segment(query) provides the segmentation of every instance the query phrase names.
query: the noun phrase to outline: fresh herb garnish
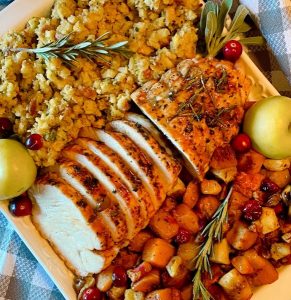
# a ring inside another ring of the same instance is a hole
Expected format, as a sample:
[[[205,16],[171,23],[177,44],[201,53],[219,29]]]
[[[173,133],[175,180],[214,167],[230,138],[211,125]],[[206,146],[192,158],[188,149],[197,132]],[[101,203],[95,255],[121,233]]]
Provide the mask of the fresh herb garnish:
[[[106,32],[93,41],[86,40],[78,44],[71,44],[70,39],[71,34],[67,35],[60,39],[54,42],[49,43],[39,48],[12,48],[6,49],[6,52],[23,52],[32,53],[47,60],[51,58],[59,58],[68,64],[71,65],[76,59],[79,56],[89,59],[91,61],[96,57],[108,63],[104,56],[110,56],[114,53],[118,53],[128,58],[131,52],[124,46],[129,42],[127,41],[122,41],[108,46],[104,44],[104,41],[108,40],[110,36],[110,32]]]
[[[209,128],[210,127],[217,127],[215,126],[225,127],[225,125],[221,120],[223,116],[231,111],[235,108],[236,108],[236,105],[233,105],[229,107],[222,107],[217,109],[212,113],[208,113],[206,117],[206,122]]]
[[[205,42],[206,46],[207,56],[211,57],[215,57],[223,47],[227,41],[237,38],[241,34],[249,31],[251,28],[245,21],[246,17],[249,13],[248,9],[243,5],[239,5],[237,9],[234,17],[229,26],[228,27],[226,23],[228,14],[232,6],[233,2],[232,0],[223,0],[221,4],[216,3],[213,1],[207,1],[203,9],[201,16],[199,27],[200,31],[200,35],[205,38]],[[263,44],[264,40],[262,37],[258,36],[256,37],[249,37],[241,39],[240,42],[247,45],[259,45]]]
[[[210,262],[210,257],[213,253],[213,247],[215,242],[221,242],[223,235],[223,226],[227,223],[228,217],[228,206],[229,200],[231,196],[233,188],[231,187],[225,199],[218,208],[213,216],[211,221],[206,225],[201,234],[201,237],[205,239],[203,243],[199,246],[199,251],[193,262],[195,273],[193,280],[193,300],[197,300],[200,299],[205,300],[214,299],[207,290],[204,285],[202,281],[202,275],[204,272],[208,273],[212,278],[212,272]]]

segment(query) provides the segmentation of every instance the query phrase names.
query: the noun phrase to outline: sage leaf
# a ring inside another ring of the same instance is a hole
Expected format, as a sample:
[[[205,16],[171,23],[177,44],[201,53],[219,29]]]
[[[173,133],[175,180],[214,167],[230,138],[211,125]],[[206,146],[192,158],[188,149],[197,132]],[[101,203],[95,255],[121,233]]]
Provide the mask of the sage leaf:
[[[205,33],[205,38],[207,50],[210,56],[212,51],[211,52],[213,42],[215,42],[215,40],[214,38],[217,26],[217,17],[215,13],[216,12],[210,11],[207,15]]]
[[[232,0],[223,0],[220,7],[217,19],[217,25],[216,36],[219,37],[220,37],[223,31],[225,24],[226,18],[232,6],[233,2]]]
[[[238,7],[232,22],[231,23],[230,27],[230,31],[237,32],[237,31],[240,27],[243,24],[246,17],[249,13],[248,9],[243,5],[239,5],[239,7]]]
[[[251,37],[243,38],[239,40],[240,42],[241,43],[245,45],[257,45],[261,46],[265,44],[265,41],[263,37],[261,36],[257,36],[255,37]]]
[[[209,2],[206,2],[203,8],[200,19],[199,27],[201,35],[203,35],[205,34],[206,24],[207,16],[209,12],[214,12],[216,16],[217,15],[218,9],[218,5],[212,1],[207,1]]]

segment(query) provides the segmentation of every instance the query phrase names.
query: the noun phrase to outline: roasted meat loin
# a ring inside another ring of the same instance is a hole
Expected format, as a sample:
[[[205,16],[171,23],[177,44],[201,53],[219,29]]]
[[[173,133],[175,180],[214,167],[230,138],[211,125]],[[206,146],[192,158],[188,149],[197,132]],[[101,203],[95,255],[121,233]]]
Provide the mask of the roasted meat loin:
[[[195,176],[202,180],[209,167],[211,157],[215,149],[219,146],[229,143],[233,136],[237,134],[244,114],[244,107],[250,88],[250,83],[246,76],[230,62],[204,58],[199,60],[191,59],[185,60],[179,63],[176,68],[171,69],[164,74],[159,81],[149,81],[131,95],[133,100],[143,112],[170,140],[181,153],[190,172]]]
[[[64,149],[57,165],[45,171],[37,180],[28,193],[34,201],[32,220],[41,233],[75,273],[82,276],[92,273],[97,273],[108,266],[121,248],[127,246],[129,242],[139,231],[147,226],[151,218],[162,204],[168,194],[175,187],[181,168],[179,162],[171,155],[159,133],[150,122],[141,116],[134,114],[129,114],[124,120],[113,121],[107,125],[106,130],[88,129],[81,132],[81,137]]]

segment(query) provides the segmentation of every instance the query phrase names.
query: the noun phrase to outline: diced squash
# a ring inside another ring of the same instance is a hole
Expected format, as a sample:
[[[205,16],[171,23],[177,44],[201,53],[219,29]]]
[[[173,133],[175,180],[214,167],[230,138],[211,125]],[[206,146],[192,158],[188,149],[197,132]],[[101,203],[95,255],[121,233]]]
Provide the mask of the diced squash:
[[[150,293],[146,296],[146,300],[181,300],[181,294],[177,289],[169,288],[165,288],[167,289],[162,289],[154,291]]]
[[[163,209],[165,211],[169,212],[174,209],[177,205],[177,202],[175,198],[171,197],[166,197],[166,199],[163,203],[162,207],[160,208]]]
[[[114,266],[110,266],[104,270],[100,273],[98,275],[97,279],[97,283],[96,285],[99,290],[103,292],[104,292],[108,291],[111,287],[113,282],[112,279],[112,277]]]
[[[130,243],[128,247],[129,250],[136,252],[142,252],[145,244],[147,241],[148,240],[154,236],[148,231],[144,230],[142,231],[140,231]]]
[[[196,204],[199,198],[199,185],[197,181],[192,181],[187,185],[185,193],[183,197],[183,203],[187,205],[191,208],[193,208]]]
[[[246,257],[254,269],[254,273],[248,275],[248,279],[252,285],[256,286],[260,286],[265,284],[269,284],[277,280],[278,278],[278,273],[274,266],[266,259],[258,255],[258,253],[253,249],[245,251],[243,255],[245,257]]]
[[[177,275],[175,277],[171,277],[167,271],[162,272],[161,277],[163,286],[166,287],[174,287],[179,289],[189,282],[190,279],[191,281],[190,271],[185,268],[187,267],[181,266],[178,271],[175,275]]]
[[[142,255],[142,259],[147,262],[148,262],[153,266],[160,268],[164,268],[168,263],[173,256],[174,256],[175,250],[175,249],[171,244],[164,240],[159,238],[152,238],[146,242]]]
[[[217,195],[221,192],[222,188],[220,184],[215,180],[211,180],[203,179],[200,185],[201,192],[204,194],[211,195]]]
[[[193,296],[193,285],[191,284],[189,285],[185,286],[187,287],[182,288],[181,293],[182,300],[192,300]]]
[[[143,292],[138,292],[134,291],[131,289],[127,289],[125,292],[124,296],[124,300],[145,300],[145,296]]]
[[[289,169],[290,165],[290,161],[287,157],[287,159],[266,159],[263,164],[266,169],[272,171],[282,171],[286,169]]]
[[[226,183],[233,181],[237,173],[237,168],[235,167],[228,167],[230,168],[220,169],[211,169],[212,174],[213,174],[218,178],[222,180]]]
[[[235,153],[231,146],[229,144],[225,144],[225,145],[217,147],[214,151],[211,159],[210,166],[213,169],[223,169],[232,167],[236,167],[237,163],[237,161]]]
[[[253,294],[251,287],[248,282],[248,281],[245,276],[241,275],[236,269],[232,269],[227,273],[223,276],[222,276],[218,282],[220,286],[222,286],[223,289],[229,298],[229,299],[234,300],[249,300]]]
[[[166,268],[168,272],[168,273],[171,277],[175,277],[179,274],[180,270],[183,265],[183,261],[181,257],[179,256],[173,256],[167,265]]]
[[[249,198],[239,192],[234,190],[231,195],[229,202],[228,212],[229,218],[231,221],[238,220],[240,217],[242,213],[242,209],[247,201],[249,200]]]
[[[230,248],[226,239],[226,237],[219,242],[215,243],[213,247],[213,252],[210,258],[211,261],[215,263],[222,264],[230,264],[229,254],[230,252]]]
[[[239,272],[240,273],[244,275],[253,273],[254,271],[254,269],[247,258],[243,256],[235,256],[231,261],[232,264]]]
[[[172,293],[171,288],[167,288],[165,289],[157,290],[150,293],[146,296],[146,300],[167,300],[172,299]]]
[[[265,157],[261,154],[253,150],[250,150],[250,151],[244,154],[239,158],[237,167],[240,172],[246,172],[244,173],[254,174],[259,173],[265,160]]]
[[[273,259],[278,260],[279,260],[291,254],[290,247],[290,245],[286,243],[273,243],[271,247],[271,255]]]
[[[290,244],[291,242],[291,232],[286,232],[288,233],[283,234],[281,238],[282,238],[283,242],[284,240],[285,242]]]
[[[266,172],[267,177],[269,177],[271,181],[272,181],[277,184],[280,188],[284,188],[286,185],[290,183],[291,179],[290,173],[288,168],[284,170],[280,171],[274,171],[276,172],[270,171]]]
[[[151,291],[160,284],[160,275],[158,270],[152,270],[152,271],[138,281],[132,284],[131,289],[138,292],[144,292],[146,293]]]
[[[190,270],[193,268],[193,261],[194,259],[197,255],[199,251],[199,245],[194,243],[195,242],[189,242],[187,243],[186,243],[179,245],[177,253],[177,255],[181,257],[183,261],[185,266]]]
[[[227,232],[226,238],[229,244],[234,248],[238,250],[246,250],[253,246],[256,241],[258,234],[248,229],[248,226],[244,223],[240,221],[236,221],[233,225],[231,229]]]
[[[116,258],[114,259],[113,264],[122,266],[126,269],[128,269],[133,268],[136,264],[139,258],[138,254],[130,251],[126,248],[124,248],[120,250]]]
[[[258,190],[260,187],[262,181],[265,177],[264,175],[259,173],[255,174],[251,174],[243,172],[239,172],[236,177],[234,183],[234,191],[237,191],[242,194],[249,198],[251,198],[253,192]]]
[[[113,286],[107,293],[107,294],[109,298],[109,299],[114,300],[118,300],[122,299],[126,289],[126,287],[117,287]]]
[[[146,262],[142,262],[142,263],[133,269],[128,270],[127,273],[128,276],[132,282],[135,282],[139,280],[147,274],[152,270],[152,266],[150,263]]]
[[[178,205],[173,211],[174,218],[175,218],[179,225],[181,227],[190,231],[194,233],[197,233],[199,230],[198,216],[196,214],[192,209],[185,204],[181,203],[183,204]]]
[[[177,235],[179,228],[179,226],[177,222],[173,216],[168,212],[162,209],[160,209],[152,218],[150,221],[150,226],[153,231],[160,237],[164,239],[170,239]]]
[[[263,234],[266,234],[271,232],[274,231],[280,227],[278,219],[275,212],[273,208],[267,207],[263,207],[262,210],[262,214],[260,218],[260,219],[255,222],[258,227]]]
[[[179,197],[183,196],[186,190],[185,184],[183,182],[179,177],[175,185],[171,191],[167,194],[168,196],[176,198]]]
[[[200,214],[207,219],[211,219],[211,218],[216,211],[218,207],[219,207],[221,203],[217,198],[218,197],[210,195],[208,196],[204,196],[200,198],[197,204],[198,209]]]

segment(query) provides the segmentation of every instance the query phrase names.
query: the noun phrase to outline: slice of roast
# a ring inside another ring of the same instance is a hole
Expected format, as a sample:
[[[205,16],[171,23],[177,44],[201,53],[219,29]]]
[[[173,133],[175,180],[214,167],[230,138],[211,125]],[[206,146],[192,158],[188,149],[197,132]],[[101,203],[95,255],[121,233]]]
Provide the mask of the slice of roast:
[[[84,198],[56,174],[52,173],[45,175],[36,181],[36,182],[30,190],[30,195],[34,202],[32,216],[32,220],[43,236],[48,240],[55,250],[65,261],[70,268],[80,275],[85,275],[98,272],[110,264],[112,260],[117,255],[118,247],[108,248],[107,238],[109,238],[107,229],[102,224],[98,216]],[[108,249],[101,252],[100,249]]]
[[[165,137],[163,136],[152,122],[147,118],[140,114],[132,113],[127,113],[124,118],[129,121],[133,122],[136,124],[141,126],[146,129],[165,151],[170,155],[172,155],[173,154],[171,150],[165,141]]]
[[[103,130],[96,130],[96,134],[98,139],[104,143],[120,156],[135,173],[139,175],[140,181],[141,179],[143,185],[149,194],[152,200],[155,209],[157,210],[160,206],[164,200],[168,189],[164,184],[159,177],[159,174],[155,166],[150,158],[144,153],[130,140],[123,134],[114,132],[107,132]]]
[[[153,204],[151,199],[148,193],[142,184],[138,174],[134,173],[134,171],[130,169],[118,154],[114,152],[111,148],[107,147],[104,143],[95,141],[85,138],[80,138],[76,140],[76,143],[87,149],[91,151],[99,157],[104,163],[108,165],[117,176],[122,179],[125,184],[139,203],[141,207],[141,212],[144,218],[151,218],[155,212]]]
[[[120,210],[118,203],[110,198],[110,195],[102,184],[85,168],[80,164],[74,160],[62,159],[59,163],[59,175],[65,180],[86,199],[91,207],[97,212],[100,219],[109,232],[111,238],[112,244],[122,241],[127,232],[124,219],[121,221],[119,216]]]
[[[87,150],[78,145],[74,145],[64,148],[63,155],[68,158],[76,161],[84,166],[89,172],[93,174],[95,178],[103,184],[109,198],[117,204],[119,208],[115,217],[119,220],[121,227],[123,222],[123,217],[125,220],[125,226],[127,230],[127,235],[123,238],[131,240],[139,230],[145,226],[146,220],[142,217],[141,208],[137,200],[133,196],[121,179],[97,156],[90,151]]]
[[[241,71],[235,69],[234,65],[229,62],[212,59],[189,60],[181,61],[177,67],[166,72],[158,82],[150,81],[131,95],[133,100],[143,112],[170,140],[181,153],[190,172],[201,180],[208,170],[211,157],[215,149],[225,143],[229,143],[233,136],[237,134],[244,114],[244,106],[250,87],[249,81]]]
[[[181,167],[173,157],[168,155],[166,152],[153,137],[145,128],[131,121],[121,120],[116,120],[108,123],[108,128],[118,132],[122,133],[128,137],[144,152],[152,159],[153,163],[157,166],[157,170],[159,171],[160,177],[169,188],[172,189],[176,182],[177,176],[180,173]]]

